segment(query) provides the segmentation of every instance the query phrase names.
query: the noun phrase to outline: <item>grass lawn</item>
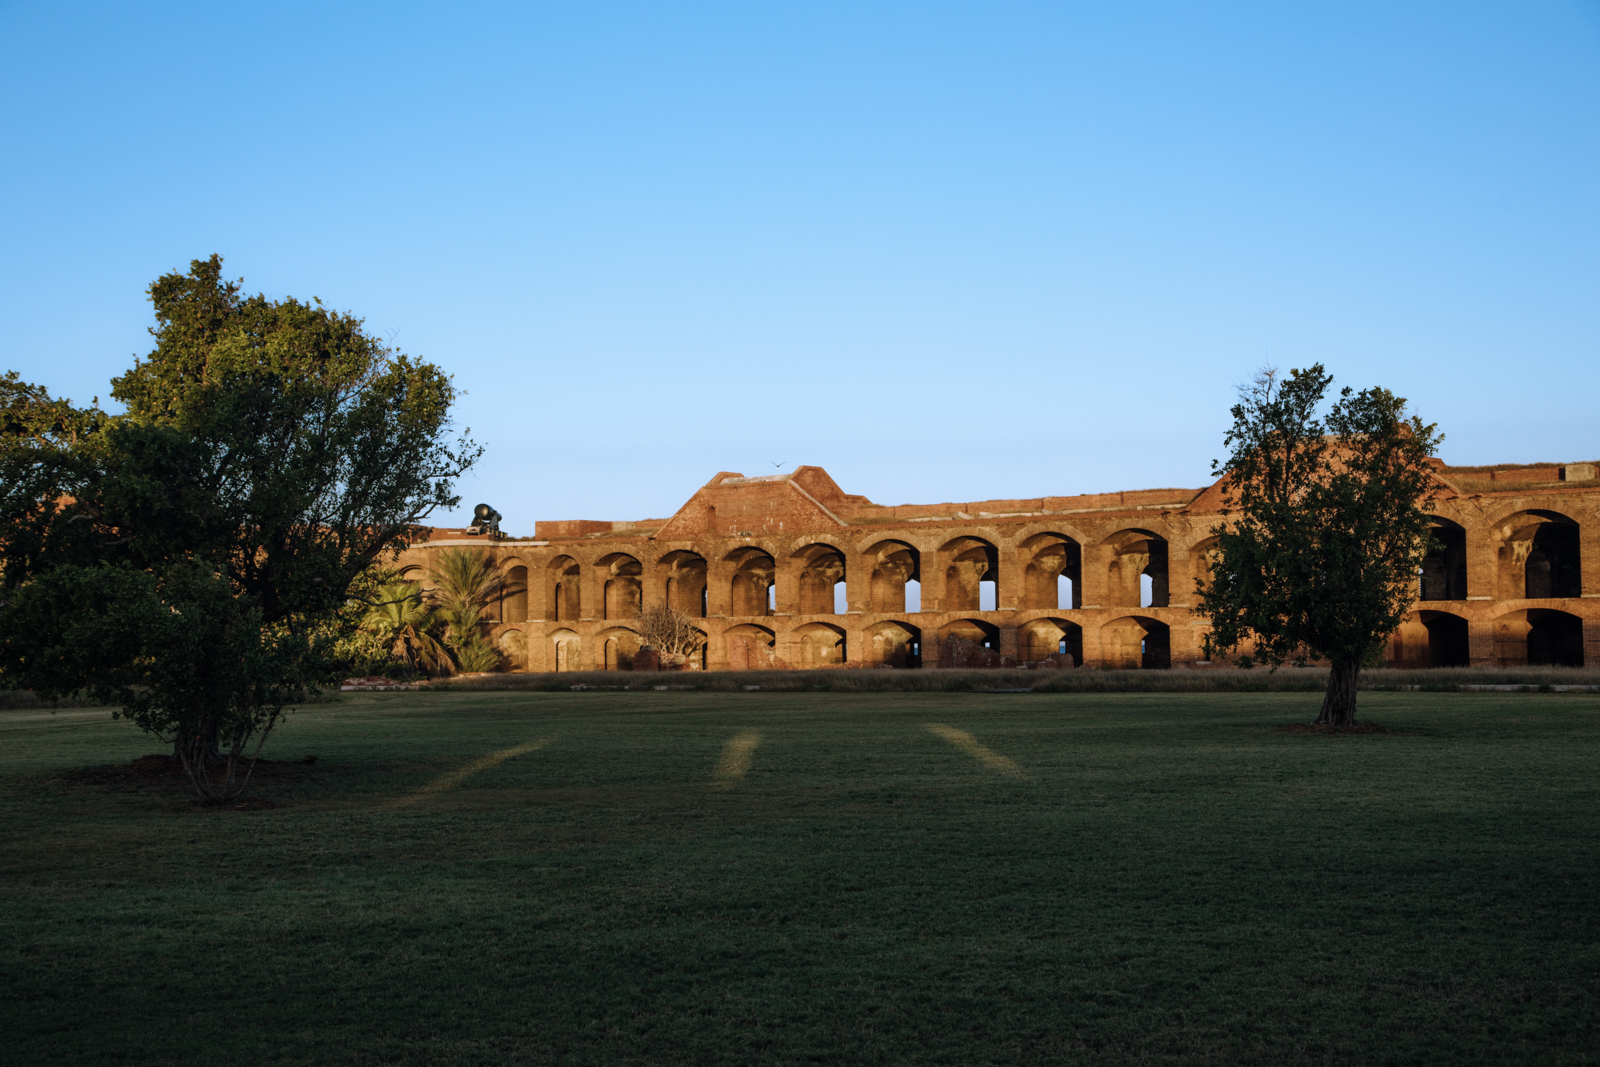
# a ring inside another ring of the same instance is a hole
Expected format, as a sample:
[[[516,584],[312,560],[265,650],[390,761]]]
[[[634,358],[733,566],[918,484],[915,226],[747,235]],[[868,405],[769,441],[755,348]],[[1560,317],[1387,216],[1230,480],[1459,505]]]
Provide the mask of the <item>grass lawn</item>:
[[[101,709],[0,711],[0,1062],[31,1064],[383,1064],[1600,1063],[1600,699],[1598,695],[1363,693],[1362,715],[1403,733],[1328,737],[1277,730],[1314,717],[1317,694],[593,693],[369,694],[296,712],[268,749],[277,762],[252,794],[279,802],[273,810],[198,811],[178,781],[105,772],[159,747]]]

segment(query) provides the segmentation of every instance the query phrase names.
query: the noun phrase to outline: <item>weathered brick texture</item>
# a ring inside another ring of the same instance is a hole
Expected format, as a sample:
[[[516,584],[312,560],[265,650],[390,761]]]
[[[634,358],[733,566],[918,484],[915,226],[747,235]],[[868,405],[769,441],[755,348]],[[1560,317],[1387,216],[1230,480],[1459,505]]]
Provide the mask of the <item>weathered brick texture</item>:
[[[1221,489],[1159,489],[1079,496],[887,507],[842,491],[822,468],[803,467],[790,474],[753,478],[719,472],[669,519],[636,521],[540,520],[533,539],[489,541],[442,528],[404,553],[400,565],[422,578],[432,554],[447,546],[474,545],[493,555],[510,580],[494,626],[510,669],[540,671],[644,667],[631,622],[641,605],[666,601],[702,619],[707,645],[696,669],[1027,665],[1202,668],[1205,622],[1193,609],[1221,506]],[[1519,468],[1455,468],[1439,463],[1438,536],[1444,546],[1418,576],[1423,598],[1390,647],[1391,662],[1408,666],[1548,662],[1600,664],[1600,488],[1594,464]]]

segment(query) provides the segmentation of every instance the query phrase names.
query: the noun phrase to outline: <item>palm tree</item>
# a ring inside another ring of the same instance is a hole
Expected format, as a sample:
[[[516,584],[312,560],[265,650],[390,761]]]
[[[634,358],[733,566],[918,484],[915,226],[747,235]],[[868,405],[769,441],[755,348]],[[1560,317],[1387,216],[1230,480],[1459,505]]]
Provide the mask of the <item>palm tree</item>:
[[[499,666],[500,656],[486,638],[484,617],[489,606],[505,586],[505,576],[496,569],[487,555],[467,549],[449,549],[441,552],[430,573],[435,585],[431,592],[436,614],[449,626],[444,638],[464,671],[487,671]]]
[[[364,629],[383,634],[392,642],[392,655],[405,665],[408,674],[420,668],[426,674],[447,677],[455,672],[455,665],[449,651],[433,632],[443,620],[436,618],[435,609],[424,600],[418,583],[393,582],[376,589],[376,602],[365,615],[361,624]]]

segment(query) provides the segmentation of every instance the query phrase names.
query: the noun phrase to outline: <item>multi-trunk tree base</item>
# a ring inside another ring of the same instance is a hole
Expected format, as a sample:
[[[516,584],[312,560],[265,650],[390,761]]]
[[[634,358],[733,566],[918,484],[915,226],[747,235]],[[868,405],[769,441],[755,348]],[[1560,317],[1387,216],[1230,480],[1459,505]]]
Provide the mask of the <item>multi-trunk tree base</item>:
[[[1358,682],[1361,665],[1359,660],[1349,661],[1335,661],[1331,666],[1324,702],[1316,724],[1343,727],[1354,725],[1355,721]]]

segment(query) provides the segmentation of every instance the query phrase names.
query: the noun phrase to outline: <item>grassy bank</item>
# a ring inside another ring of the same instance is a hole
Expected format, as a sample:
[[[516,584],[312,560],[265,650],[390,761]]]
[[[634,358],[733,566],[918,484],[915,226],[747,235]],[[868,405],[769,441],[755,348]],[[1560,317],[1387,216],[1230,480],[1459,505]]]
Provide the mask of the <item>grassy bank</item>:
[[[597,692],[367,694],[297,712],[272,743],[256,796],[276,808],[198,811],[179,780],[127,765],[158,746],[98,710],[0,712],[0,1062],[145,1064],[1324,1063],[1594,1063],[1600,1043],[1600,783],[1600,695],[1373,693],[1362,696],[1364,714],[1395,733],[1328,737],[1284,732],[1312,716],[1319,697],[1305,693],[1082,694]]]
[[[1139,670],[856,670],[665,672],[604,671],[486,675],[449,679],[435,685],[464,691],[570,691],[574,685],[608,689],[652,689],[658,686],[716,692],[735,692],[751,687],[780,692],[965,692],[1014,689],[1051,693],[1218,693],[1323,692],[1327,681],[1327,668],[1308,667],[1279,669]],[[1372,690],[1417,687],[1435,691],[1453,691],[1464,685],[1505,684],[1534,687],[1558,685],[1600,685],[1600,668],[1531,667],[1510,669],[1478,668],[1415,670],[1374,669],[1362,673],[1362,688]]]
[[[76,695],[58,700],[42,700],[31,690],[14,690],[0,689],[0,710],[32,709],[39,708],[54,709],[95,707],[100,705],[85,696]]]

